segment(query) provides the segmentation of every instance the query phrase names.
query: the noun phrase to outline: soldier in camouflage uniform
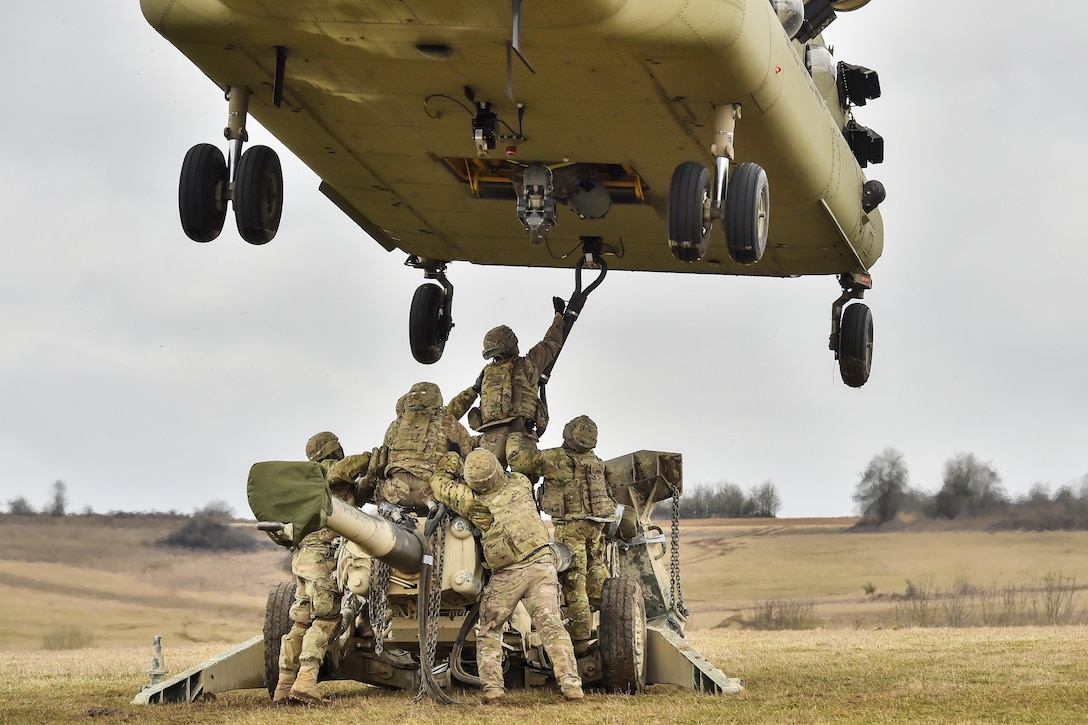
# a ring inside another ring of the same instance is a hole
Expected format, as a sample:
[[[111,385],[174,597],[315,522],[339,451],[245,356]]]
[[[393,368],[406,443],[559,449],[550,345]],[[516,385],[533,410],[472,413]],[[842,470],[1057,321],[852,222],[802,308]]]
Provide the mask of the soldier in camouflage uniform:
[[[543,476],[544,481],[539,491],[542,510],[551,516],[554,523],[554,540],[568,547],[572,555],[571,565],[560,575],[569,623],[568,628],[577,654],[583,654],[588,648],[592,627],[591,606],[598,609],[603,584],[608,575],[604,543],[604,529],[615,514],[617,506],[606,484],[603,461],[592,451],[597,442],[597,425],[585,415],[573,419],[563,428],[563,446],[540,451],[524,445],[522,436],[515,434],[508,440],[508,453],[511,469],[529,476]]]
[[[438,459],[449,450],[456,450],[462,457],[472,449],[468,431],[443,407],[441,391],[435,383],[421,382],[413,385],[409,392],[398,401],[398,417],[387,427],[382,452],[384,478],[379,485],[377,493],[378,500],[401,505],[421,513],[427,512],[426,502],[430,497],[429,482]]]
[[[436,499],[468,518],[481,530],[484,555],[491,574],[482,594],[477,641],[477,664],[483,687],[482,704],[493,704],[502,700],[504,693],[502,666],[502,641],[505,624],[518,603],[523,601],[553,665],[555,678],[567,700],[582,700],[583,694],[570,637],[563,625],[559,609],[557,572],[546,529],[533,500],[532,485],[526,477],[517,473],[505,474],[494,454],[477,448],[463,462],[452,452],[441,459],[430,485]]]
[[[479,398],[479,406],[468,413],[470,426],[481,433],[480,446],[492,452],[506,468],[506,440],[512,432],[526,433],[526,445],[534,443],[538,432],[547,426],[547,412],[539,397],[539,383],[542,371],[558,356],[564,339],[564,301],[557,296],[553,300],[555,316],[543,339],[524,356],[519,356],[518,340],[512,329],[505,325],[495,327],[486,334],[483,341],[483,358],[492,360],[484,368],[475,384],[458,394],[449,404],[448,410],[458,419]]]
[[[329,644],[337,635],[341,621],[341,593],[337,586],[335,573],[339,540],[336,534],[326,528],[306,535],[299,544],[292,558],[292,571],[296,578],[295,600],[289,612],[293,625],[281,640],[278,683],[273,696],[273,703],[284,704],[291,700],[310,705],[327,704],[317,688],[318,671]],[[367,482],[355,483],[369,470],[372,452],[345,457],[337,436],[327,431],[312,436],[306,444],[306,457],[321,466],[332,494],[354,505],[360,505],[369,499],[374,487]]]

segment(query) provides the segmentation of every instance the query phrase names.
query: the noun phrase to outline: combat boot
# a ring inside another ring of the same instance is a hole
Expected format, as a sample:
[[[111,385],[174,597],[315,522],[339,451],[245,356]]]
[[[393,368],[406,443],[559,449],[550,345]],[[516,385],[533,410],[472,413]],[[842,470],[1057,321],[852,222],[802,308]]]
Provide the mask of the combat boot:
[[[272,702],[276,705],[283,705],[288,704],[291,689],[295,682],[296,678],[296,672],[287,670],[280,670],[279,677],[273,696]]]
[[[323,706],[329,704],[329,700],[322,697],[317,687],[317,668],[304,667],[299,670],[295,682],[290,691],[289,698],[309,706]]]
[[[563,696],[568,701],[580,701],[584,699],[584,693],[580,686],[568,689],[563,689]]]
[[[482,705],[497,705],[502,703],[504,699],[504,691],[500,690],[491,690],[489,691],[485,690],[480,701]]]
[[[583,656],[590,650],[590,640],[586,639],[587,640],[573,640],[572,644],[573,646],[573,650],[576,656]]]

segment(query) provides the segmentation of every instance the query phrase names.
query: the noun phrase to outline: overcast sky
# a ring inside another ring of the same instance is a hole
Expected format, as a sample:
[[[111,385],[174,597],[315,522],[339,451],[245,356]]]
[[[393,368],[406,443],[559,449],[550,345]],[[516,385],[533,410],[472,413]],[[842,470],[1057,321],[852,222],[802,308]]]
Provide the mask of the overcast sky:
[[[935,492],[948,459],[970,452],[994,467],[1013,496],[1035,485],[1078,485],[1088,472],[1088,347],[1083,318],[1088,305],[1088,242],[1084,230],[1088,143],[1083,42],[1088,6],[934,0],[906,3],[877,0],[859,11],[841,15],[826,34],[840,59],[878,70],[884,96],[857,111],[857,119],[885,137],[885,163],[869,170],[886,185],[885,249],[866,300],[875,314],[876,338],[872,379],[859,391],[842,385],[828,343],[830,307],[840,288],[831,276],[788,280],[613,272],[589,301],[548,386],[554,423],[541,445],[559,445],[563,421],[585,412],[600,424],[599,455],[607,458],[646,448],[684,453],[686,486],[727,481],[748,489],[770,479],[783,497],[782,517],[853,514],[851,495],[868,461],[889,446],[903,452],[914,486]],[[511,324],[527,349],[551,321],[551,295],[570,295],[572,272],[451,266],[456,328],[438,365],[415,364],[407,344],[408,305],[422,275],[369,239],[317,191],[318,179],[253,121],[250,141],[279,148],[285,172],[285,210],[278,236],[266,247],[247,246],[230,226],[211,244],[190,243],[177,220],[177,183],[181,160],[191,144],[221,141],[227,106],[217,88],[146,23],[136,2],[63,1],[5,6],[0,31],[4,92],[0,122],[0,508],[19,495],[40,508],[56,479],[66,483],[70,510],[193,510],[219,500],[246,516],[245,476],[255,460],[302,459],[305,439],[322,428],[337,431],[349,453],[378,445],[399,396],[418,380],[433,380],[449,398],[477,378],[482,334],[497,323]]]

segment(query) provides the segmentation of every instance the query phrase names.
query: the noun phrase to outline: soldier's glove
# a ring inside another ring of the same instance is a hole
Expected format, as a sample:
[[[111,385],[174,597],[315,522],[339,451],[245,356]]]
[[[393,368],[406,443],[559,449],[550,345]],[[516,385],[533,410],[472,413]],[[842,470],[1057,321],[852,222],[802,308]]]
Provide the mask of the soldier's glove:
[[[457,453],[459,456],[463,454],[460,445],[455,441],[451,439],[446,439],[447,447],[447,451]]]
[[[460,455],[456,452],[450,451],[443,455],[438,461],[436,467],[436,472],[440,472],[448,474],[453,477],[459,476],[462,468],[462,463]]]
[[[477,379],[473,385],[472,388],[478,396],[481,394],[484,372],[482,369]]]
[[[566,308],[566,302],[560,297],[556,296],[552,298],[554,311],[558,314],[563,314]]]

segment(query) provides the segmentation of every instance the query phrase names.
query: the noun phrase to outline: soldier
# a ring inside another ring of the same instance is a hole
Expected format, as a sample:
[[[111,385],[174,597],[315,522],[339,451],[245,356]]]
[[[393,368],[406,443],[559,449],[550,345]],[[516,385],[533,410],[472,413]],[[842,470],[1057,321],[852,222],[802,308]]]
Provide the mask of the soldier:
[[[418,382],[398,402],[398,416],[387,428],[383,446],[384,478],[378,486],[377,496],[379,500],[404,506],[422,513],[427,511],[426,500],[430,498],[429,482],[438,459],[449,450],[455,450],[463,457],[472,448],[468,432],[443,406],[441,391],[435,383]]]
[[[328,529],[321,529],[305,536],[299,544],[292,558],[292,571],[296,578],[295,600],[289,612],[294,625],[281,639],[278,682],[273,697],[274,704],[287,704],[289,699],[309,705],[328,704],[317,689],[317,676],[328,645],[338,633],[341,621],[341,593],[336,584],[337,551],[339,542],[337,535]],[[321,466],[333,495],[354,505],[361,505],[373,490],[373,485],[355,483],[369,468],[373,454],[367,453],[346,457],[336,435],[326,430],[311,437],[306,444],[306,457]]]
[[[558,297],[553,297],[554,319],[543,339],[524,356],[519,356],[518,339],[510,327],[501,325],[490,330],[484,337],[482,356],[492,360],[484,368],[475,384],[458,394],[447,407],[458,419],[479,396],[480,406],[470,411],[469,422],[472,428],[481,433],[480,446],[492,452],[504,468],[506,467],[506,441],[511,432],[525,433],[527,446],[536,440],[538,432],[547,426],[547,412],[540,399],[538,391],[541,374],[556,358],[564,340],[564,301]]]
[[[532,485],[526,477],[518,473],[506,474],[493,454],[481,447],[469,454],[462,465],[461,458],[451,453],[442,458],[430,483],[435,497],[469,519],[481,530],[485,560],[492,573],[482,594],[477,642],[477,666],[483,686],[482,704],[494,704],[503,700],[502,639],[505,624],[518,602],[524,602],[553,666],[555,677],[566,700],[582,700],[583,694],[570,637],[563,626],[559,610],[557,573],[546,529],[533,500]]]
[[[597,425],[588,416],[582,415],[571,420],[563,429],[563,446],[540,451],[525,445],[520,434],[511,435],[508,442],[508,453],[511,469],[529,476],[543,476],[544,481],[540,489],[541,509],[552,517],[554,524],[554,540],[568,547],[572,555],[571,564],[560,576],[565,599],[569,630],[576,654],[583,654],[588,648],[592,625],[591,608],[599,608],[602,586],[608,575],[604,544],[604,528],[615,514],[617,506],[606,484],[603,462],[593,451],[597,441]]]

